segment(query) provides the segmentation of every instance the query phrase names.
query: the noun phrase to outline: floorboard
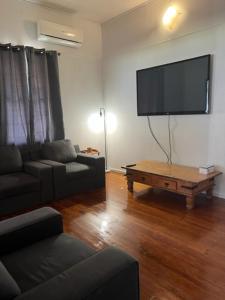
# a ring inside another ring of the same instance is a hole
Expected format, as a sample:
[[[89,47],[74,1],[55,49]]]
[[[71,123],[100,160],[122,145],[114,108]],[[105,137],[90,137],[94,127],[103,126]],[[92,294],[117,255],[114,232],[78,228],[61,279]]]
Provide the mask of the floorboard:
[[[167,192],[153,191],[149,187],[139,184],[135,184],[133,194],[127,191],[126,178],[120,174],[110,173],[107,176],[107,184],[106,189],[101,189],[93,192],[83,193],[70,198],[53,203],[53,207],[63,213],[65,231],[85,241],[91,246],[98,250],[111,245],[119,247],[135,257],[140,263],[141,300],[202,300],[225,300],[225,201],[217,198],[208,201],[204,196],[197,198],[196,208],[190,211],[186,210],[184,197]]]

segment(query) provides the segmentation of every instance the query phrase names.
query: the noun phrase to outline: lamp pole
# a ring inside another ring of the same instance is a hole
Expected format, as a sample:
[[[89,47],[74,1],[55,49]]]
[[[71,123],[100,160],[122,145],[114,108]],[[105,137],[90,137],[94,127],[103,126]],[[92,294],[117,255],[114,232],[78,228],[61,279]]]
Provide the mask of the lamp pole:
[[[100,108],[100,116],[103,117],[104,127],[104,141],[105,157],[105,168],[107,171],[108,167],[108,155],[107,151],[108,153],[107,148],[107,130],[106,117],[105,108]]]

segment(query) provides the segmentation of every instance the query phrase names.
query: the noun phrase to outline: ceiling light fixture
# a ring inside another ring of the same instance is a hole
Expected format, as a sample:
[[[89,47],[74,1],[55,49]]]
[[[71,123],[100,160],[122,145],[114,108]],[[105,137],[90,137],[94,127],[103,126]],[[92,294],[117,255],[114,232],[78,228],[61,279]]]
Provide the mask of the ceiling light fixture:
[[[169,29],[173,29],[174,26],[178,15],[179,13],[177,9],[174,5],[172,5],[168,7],[164,15],[163,14],[163,18],[162,21],[163,25]]]

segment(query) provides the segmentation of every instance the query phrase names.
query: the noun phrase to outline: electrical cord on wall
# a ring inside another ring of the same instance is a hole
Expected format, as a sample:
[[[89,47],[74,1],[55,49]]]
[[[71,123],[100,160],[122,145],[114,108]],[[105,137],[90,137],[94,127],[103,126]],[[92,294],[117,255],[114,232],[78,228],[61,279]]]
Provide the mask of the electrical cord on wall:
[[[168,115],[168,127],[169,143],[169,164],[172,164],[172,145],[171,130],[171,117],[172,116]]]
[[[151,134],[155,141],[158,145],[162,151],[165,155],[167,159],[167,163],[171,163],[171,150],[169,154],[167,152],[164,148],[160,143],[157,138],[152,128],[151,123],[150,116],[147,116],[148,124],[149,129]],[[169,131],[170,133],[170,121],[168,121],[168,125]],[[171,146],[171,134],[169,134],[170,138],[169,137],[170,143]]]

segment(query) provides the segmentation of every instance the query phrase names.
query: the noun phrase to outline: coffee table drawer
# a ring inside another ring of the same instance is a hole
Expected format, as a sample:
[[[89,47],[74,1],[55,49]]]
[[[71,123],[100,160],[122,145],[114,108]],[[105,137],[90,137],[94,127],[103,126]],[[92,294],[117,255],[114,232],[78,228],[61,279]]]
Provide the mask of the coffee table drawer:
[[[132,177],[133,181],[140,183],[149,185],[150,184],[151,186],[151,177],[147,175],[138,174],[134,174]]]
[[[154,178],[153,181],[153,185],[160,188],[171,190],[177,190],[177,182],[169,179],[158,178]]]

